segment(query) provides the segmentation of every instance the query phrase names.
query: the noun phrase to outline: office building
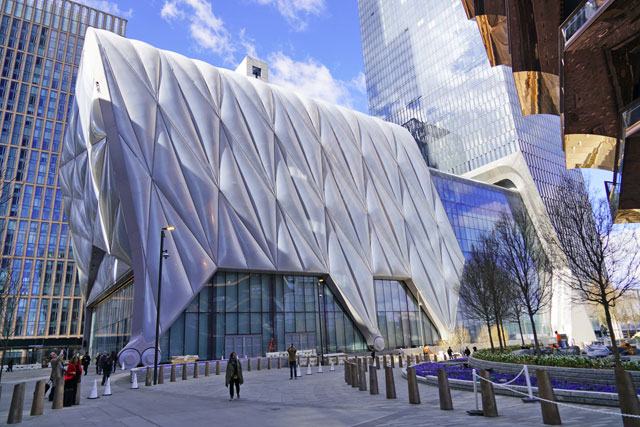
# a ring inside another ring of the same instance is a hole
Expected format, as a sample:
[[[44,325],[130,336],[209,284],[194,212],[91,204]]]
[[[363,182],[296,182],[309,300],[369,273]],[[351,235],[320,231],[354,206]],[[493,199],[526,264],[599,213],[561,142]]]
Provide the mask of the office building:
[[[559,117],[547,114],[523,115],[516,81],[512,69],[504,65],[492,67],[477,23],[469,20],[462,0],[358,0],[365,71],[370,114],[404,126],[411,132],[429,166],[450,173],[517,190],[530,217],[541,233],[541,241],[554,239],[550,225],[553,221],[546,212],[556,193],[554,189],[567,177],[581,181],[579,173],[566,172]],[[593,339],[593,331],[583,326],[588,323],[584,309],[573,304],[570,292],[558,282],[547,322],[565,331],[578,342]]]
[[[2,253],[0,276],[2,283],[3,338],[10,338],[6,358],[13,358],[19,363],[37,362],[45,348],[78,347],[82,346],[83,302],[70,243],[69,230],[62,207],[62,196],[58,174],[63,136],[73,101],[74,88],[86,30],[90,27],[102,28],[121,35],[126,33],[126,20],[74,2],[59,0],[2,0],[0,10],[0,62],[2,69],[0,80],[0,177],[2,184],[0,199],[0,234]]]

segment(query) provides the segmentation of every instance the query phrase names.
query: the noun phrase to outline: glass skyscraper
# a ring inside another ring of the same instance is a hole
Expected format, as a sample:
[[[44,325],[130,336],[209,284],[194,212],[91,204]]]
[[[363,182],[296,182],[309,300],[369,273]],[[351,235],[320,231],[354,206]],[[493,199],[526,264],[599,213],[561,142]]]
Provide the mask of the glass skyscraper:
[[[58,172],[63,135],[72,104],[79,62],[83,48],[84,35],[88,27],[102,28],[124,36],[126,32],[126,20],[74,2],[64,0],[2,0],[0,23],[0,169],[2,184],[0,199],[0,227],[1,249],[0,276],[4,297],[3,338],[10,338],[8,356],[27,363],[37,361],[38,353],[27,350],[29,346],[62,347],[82,345],[83,299],[78,285],[67,223],[62,207],[62,197]]]
[[[413,134],[430,166],[451,173],[462,175],[515,153],[521,153],[545,206],[553,195],[553,188],[560,183],[566,173],[559,116],[546,115],[523,116],[511,70],[505,66],[491,67],[476,22],[467,19],[461,0],[358,0],[369,108],[371,114],[404,126]]]
[[[566,177],[583,183],[579,171],[566,171],[562,140],[560,117],[551,115],[537,115],[523,116],[512,71],[508,66],[491,66],[477,23],[467,18],[462,0],[358,0],[364,63],[370,114],[403,126],[412,134],[429,166],[439,170],[518,190],[527,211],[539,230],[550,230],[554,220],[547,212],[556,193],[555,189]],[[559,282],[554,292],[549,321],[576,337],[576,341],[594,339],[593,332],[582,327],[586,323],[586,312],[572,302],[570,291]],[[460,240],[462,249],[468,253],[467,239]]]

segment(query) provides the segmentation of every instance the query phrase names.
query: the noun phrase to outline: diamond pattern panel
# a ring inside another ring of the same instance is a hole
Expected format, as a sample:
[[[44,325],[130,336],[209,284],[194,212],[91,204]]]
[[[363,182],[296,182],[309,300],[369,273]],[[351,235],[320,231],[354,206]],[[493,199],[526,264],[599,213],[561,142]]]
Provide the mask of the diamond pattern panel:
[[[83,289],[91,304],[128,271],[134,270],[135,289],[132,338],[127,347],[141,352],[153,345],[160,229],[169,224],[177,227],[164,242],[170,256],[164,263],[161,329],[167,330],[197,292],[218,269],[254,270],[323,275],[352,315],[368,343],[380,343],[375,310],[374,279],[378,277],[405,280],[426,296],[423,303],[443,336],[453,324],[457,308],[453,290],[464,259],[422,158],[410,134],[405,129],[353,111],[313,100],[275,86],[102,31],[88,29],[78,81],[73,115],[66,136],[61,170],[66,209]],[[92,244],[107,252],[100,265],[90,265]]]

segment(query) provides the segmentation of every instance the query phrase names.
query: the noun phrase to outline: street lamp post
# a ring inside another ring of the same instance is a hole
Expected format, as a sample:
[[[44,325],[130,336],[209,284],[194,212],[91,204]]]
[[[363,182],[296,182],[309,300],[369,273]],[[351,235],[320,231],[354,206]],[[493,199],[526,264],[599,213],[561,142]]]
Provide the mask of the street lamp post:
[[[168,257],[167,251],[163,247],[165,235],[165,232],[174,230],[175,226],[169,226],[161,228],[160,253],[159,259],[158,278],[157,303],[155,342],[154,367],[154,385],[157,385],[157,372],[159,352],[159,338],[160,316],[161,288],[163,259]]]
[[[422,292],[418,290],[418,309],[419,307],[418,313],[420,324],[420,336],[421,348],[424,349],[424,330],[422,316]]]
[[[324,284],[324,279],[320,278],[318,281],[318,305],[319,321],[320,343],[320,353],[321,351],[320,360],[320,364],[322,365],[324,361],[324,340],[322,324],[323,322],[323,314],[322,316],[324,306],[324,302],[322,288]]]

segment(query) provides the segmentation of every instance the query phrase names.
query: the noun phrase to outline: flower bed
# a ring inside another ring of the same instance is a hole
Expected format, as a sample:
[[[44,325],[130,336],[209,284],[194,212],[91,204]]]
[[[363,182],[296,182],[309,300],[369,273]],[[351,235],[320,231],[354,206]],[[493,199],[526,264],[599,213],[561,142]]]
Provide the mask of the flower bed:
[[[431,362],[429,363],[423,363],[415,366],[416,374],[423,377],[430,376],[437,376],[437,369],[443,369],[446,371],[448,378],[461,380],[472,381],[472,368],[466,367],[462,364],[455,365]],[[553,389],[590,391],[612,393],[617,393],[616,387],[612,385],[589,384],[556,380],[552,380]],[[494,372],[491,375],[491,381],[498,383],[504,383],[512,380],[516,376],[512,374]],[[526,386],[526,381],[523,374],[511,384],[521,386]],[[537,388],[537,380],[535,376],[530,376],[531,385]],[[458,361],[466,361],[466,359],[458,359]]]
[[[515,354],[508,352],[514,348],[509,348],[508,351],[503,352],[486,349],[476,351],[473,355],[474,358],[495,362],[544,366],[595,369],[610,369],[613,362],[613,357],[597,358],[592,358],[581,356],[557,355],[544,355],[540,356],[523,354]],[[631,371],[640,371],[640,363],[633,361],[627,361],[622,363],[624,369]]]

